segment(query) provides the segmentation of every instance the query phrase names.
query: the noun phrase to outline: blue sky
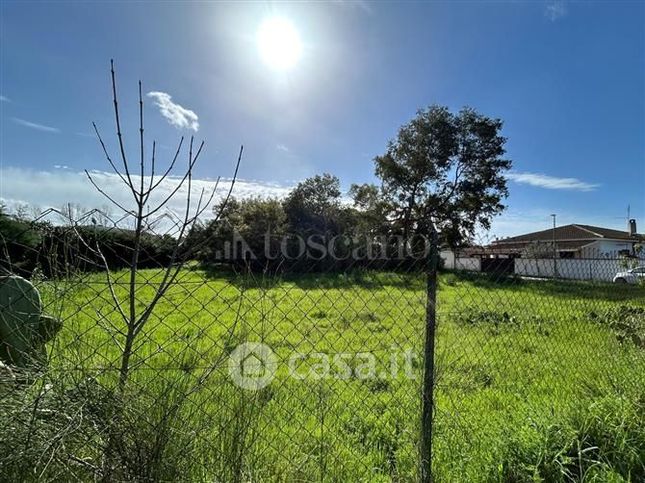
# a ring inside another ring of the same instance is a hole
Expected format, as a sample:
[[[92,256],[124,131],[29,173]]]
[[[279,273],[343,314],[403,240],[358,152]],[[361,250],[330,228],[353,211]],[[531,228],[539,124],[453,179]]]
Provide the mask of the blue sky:
[[[79,173],[84,169],[107,171],[107,166],[96,140],[91,137],[91,121],[96,121],[113,148],[115,142],[110,100],[109,59],[115,58],[125,127],[136,150],[136,82],[142,79],[145,92],[163,93],[146,97],[146,133],[160,142],[160,156],[168,158],[181,133],[206,139],[207,147],[196,175],[204,180],[230,175],[240,143],[245,145],[240,194],[256,193],[282,194],[281,188],[315,173],[330,172],[339,176],[345,188],[354,182],[374,182],[372,157],[382,153],[387,142],[417,109],[437,102],[456,110],[467,104],[487,115],[504,119],[508,155],[514,162],[507,212],[494,224],[494,236],[550,227],[550,213],[558,213],[558,223],[574,222],[624,228],[627,206],[645,229],[645,3],[639,2],[471,2],[379,3],[341,1],[326,3],[251,3],[1,2],[0,159],[2,164],[1,197],[10,202],[25,202],[45,207],[72,201],[88,206],[102,203]],[[276,71],[261,61],[256,34],[264,19],[275,16],[290,20],[303,44],[301,59],[287,71]],[[165,118],[154,101],[171,110]]]

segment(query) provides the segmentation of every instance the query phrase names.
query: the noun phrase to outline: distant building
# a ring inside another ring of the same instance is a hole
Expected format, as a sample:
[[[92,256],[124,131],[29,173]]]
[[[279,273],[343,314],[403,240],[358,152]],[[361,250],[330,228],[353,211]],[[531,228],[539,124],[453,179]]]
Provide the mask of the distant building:
[[[526,258],[558,258],[617,258],[623,256],[633,256],[635,252],[635,244],[645,243],[645,236],[637,233],[635,220],[629,220],[628,231],[623,231],[594,226],[579,224],[572,224],[498,240],[485,247],[480,251],[479,255],[515,258],[519,257]]]

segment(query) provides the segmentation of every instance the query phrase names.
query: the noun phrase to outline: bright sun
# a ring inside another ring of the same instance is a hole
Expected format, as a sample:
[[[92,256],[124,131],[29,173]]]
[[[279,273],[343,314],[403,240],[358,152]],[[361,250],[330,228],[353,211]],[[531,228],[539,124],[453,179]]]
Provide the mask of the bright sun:
[[[264,62],[270,67],[279,70],[285,70],[294,66],[300,58],[302,53],[302,44],[299,35],[292,23],[284,18],[276,17],[272,17],[263,21],[258,31],[257,38],[258,46],[260,54]]]

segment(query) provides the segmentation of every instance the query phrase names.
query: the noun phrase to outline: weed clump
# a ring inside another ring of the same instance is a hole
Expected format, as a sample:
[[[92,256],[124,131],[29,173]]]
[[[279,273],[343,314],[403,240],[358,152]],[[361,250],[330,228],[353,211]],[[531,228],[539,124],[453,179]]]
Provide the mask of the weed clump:
[[[482,310],[470,308],[459,312],[456,316],[455,321],[460,324],[474,326],[478,325],[487,326],[520,326],[526,324],[545,324],[545,319],[537,315],[520,315],[512,314],[506,311]]]
[[[490,475],[490,480],[507,482],[536,481],[564,482],[581,481],[645,481],[645,433],[641,430],[645,422],[645,407],[638,400],[614,395],[609,395],[592,402],[587,408],[581,408],[562,421],[531,421],[509,436],[505,452],[494,475]]]
[[[598,322],[607,324],[615,334],[620,343],[632,344],[637,347],[645,349],[645,308],[636,306],[624,305],[608,308],[599,312],[590,312],[589,317],[593,320]]]

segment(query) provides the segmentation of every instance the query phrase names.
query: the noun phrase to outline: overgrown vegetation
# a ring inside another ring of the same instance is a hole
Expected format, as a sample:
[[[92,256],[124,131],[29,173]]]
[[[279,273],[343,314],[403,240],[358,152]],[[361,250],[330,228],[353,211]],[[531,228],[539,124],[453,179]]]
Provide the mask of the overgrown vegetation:
[[[67,299],[58,315],[65,321],[63,331],[50,347],[50,370],[27,389],[2,383],[0,474],[6,481],[100,479],[107,434],[120,434],[114,445],[124,480],[135,481],[412,481],[416,478],[420,382],[400,375],[394,378],[297,380],[287,376],[286,362],[292,353],[374,353],[379,373],[390,366],[392,346],[422,352],[424,281],[422,276],[360,271],[343,275],[293,275],[280,279],[202,271],[194,268],[181,271],[179,282],[170,288],[141,336],[142,345],[133,355],[129,387],[117,400],[110,389],[118,383],[119,352],[106,328],[119,317],[109,310],[109,301],[96,296],[106,289],[103,275],[84,275],[67,287]],[[645,305],[640,287],[606,287],[587,298],[581,290],[562,290],[576,282],[504,284],[446,273],[440,280],[437,344],[437,377],[434,468],[437,481],[641,481],[645,476],[645,402],[642,391],[645,362],[644,348],[620,340],[615,323],[626,315],[641,323]],[[263,341],[275,351],[281,363],[277,378],[264,390],[250,392],[237,388],[228,377],[226,357],[239,341]],[[138,292],[142,304],[152,295],[162,273],[145,269],[138,275],[145,284]],[[117,298],[127,298],[127,271],[113,273]],[[38,282],[47,307],[53,307],[57,293],[48,281]],[[118,432],[112,424],[115,407],[119,408]],[[203,380],[203,366],[217,368]],[[412,365],[417,376],[422,368],[418,362]]]
[[[359,265],[391,270],[405,265],[401,259],[391,256],[400,248],[396,244],[401,236],[408,244],[415,235],[429,237],[436,228],[440,233],[441,243],[456,247],[467,243],[474,235],[477,227],[490,228],[491,219],[505,209],[502,202],[508,194],[505,175],[511,166],[511,161],[504,158],[506,140],[501,134],[502,120],[487,117],[467,107],[454,114],[444,107],[435,105],[418,111],[416,117],[401,127],[383,155],[375,158],[375,173],[381,184],[353,184],[348,193],[351,203],[343,203],[339,178],[330,174],[317,175],[304,180],[294,187],[284,200],[255,198],[231,201],[225,209],[216,207],[220,219],[193,228],[187,243],[199,247],[195,252],[198,259],[206,264],[223,261],[249,265],[259,271],[268,269],[305,272],[325,270],[342,270]],[[369,244],[378,245],[390,263],[378,263],[381,257],[361,263],[358,257],[346,257],[347,253]],[[328,246],[330,240],[336,240],[336,250],[341,254],[336,258],[324,250],[316,250],[307,257],[297,257],[301,241],[313,241],[318,245]],[[236,246],[236,235],[247,247],[234,255],[227,251],[226,244]],[[276,256],[285,241],[282,258]]]
[[[94,216],[98,217],[100,212],[93,216],[91,212],[85,213],[83,219],[60,220],[59,224],[46,220],[33,221],[20,216],[8,214],[4,207],[0,204],[0,268],[30,279],[35,275],[51,278],[69,276],[72,272],[105,270],[106,263],[111,269],[118,270],[129,266],[135,246],[136,231],[115,225],[115,221],[103,218],[100,225]],[[142,268],[151,268],[167,265],[171,259],[176,240],[170,235],[158,235],[148,229],[142,233],[139,241],[141,254],[139,262]]]
[[[192,174],[204,144],[188,143],[187,165],[171,189],[151,197],[174,170],[184,139],[166,169],[158,172],[155,141],[146,159],[142,86],[139,82],[138,150],[128,159],[122,135],[114,68],[111,74],[119,168],[94,125],[105,159],[132,196],[127,206],[101,187],[87,170],[88,180],[120,213],[112,220],[102,212],[75,217],[70,212],[62,225],[10,216],[0,209],[1,269],[28,276],[41,290],[46,311],[64,322],[61,334],[48,345],[49,365],[22,377],[11,366],[0,365],[0,481],[417,481],[419,476],[419,420],[427,283],[422,274],[428,258],[392,257],[388,250],[421,247],[414,237],[440,234],[442,243],[456,246],[466,243],[479,225],[487,229],[507,195],[502,122],[466,108],[456,114],[438,105],[420,111],[374,161],[380,185],[353,185],[349,191],[352,204],[343,201],[339,178],[325,173],[300,182],[284,199],[231,199],[233,182],[208,223],[199,222],[217,190],[192,196]],[[643,478],[643,299],[639,287],[609,287],[557,282],[530,282],[490,276],[447,274],[440,281],[436,349],[434,450],[432,457],[436,481],[637,481]],[[274,382],[251,393],[234,385],[227,371],[228,356],[241,342],[260,341],[271,347],[280,363]],[[290,365],[293,354],[308,357],[345,357],[343,365],[323,376],[311,371],[325,364],[304,359],[297,369],[310,371],[296,378]],[[298,255],[302,239],[322,245],[339,237],[336,256],[325,249]],[[185,198],[185,214],[167,213],[164,207],[179,191]],[[153,233],[165,216],[173,218],[174,236]],[[359,256],[368,244],[379,248],[377,261]],[[369,377],[361,377],[366,354],[375,366]],[[230,256],[238,234],[246,248]]]
[[[608,324],[615,333],[618,340],[622,343],[632,343],[637,347],[645,349],[645,308],[626,305],[610,308],[604,310],[599,313],[591,312],[589,316],[601,323]]]

